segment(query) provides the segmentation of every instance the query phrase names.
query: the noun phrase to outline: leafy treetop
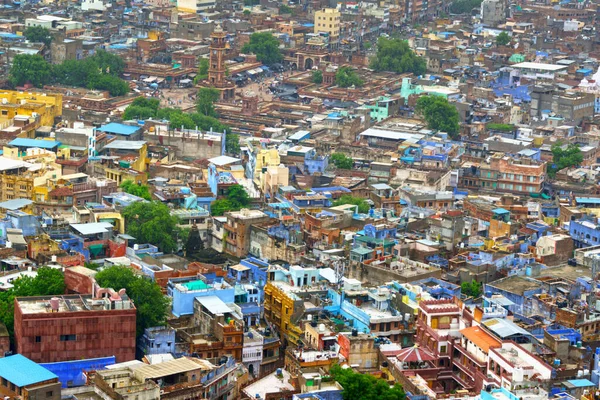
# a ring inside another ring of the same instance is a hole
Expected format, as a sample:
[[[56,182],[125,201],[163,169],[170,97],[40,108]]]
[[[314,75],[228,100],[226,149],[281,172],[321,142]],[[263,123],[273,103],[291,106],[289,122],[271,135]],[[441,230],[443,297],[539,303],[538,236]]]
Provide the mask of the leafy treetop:
[[[421,96],[417,101],[415,111],[422,115],[430,129],[442,131],[448,133],[453,140],[456,140],[459,136],[460,127],[459,122],[459,115],[455,106],[449,103],[447,99],[443,97],[435,95],[428,95],[426,96]]]
[[[119,266],[112,266],[97,273],[95,279],[101,287],[110,288],[115,290],[126,289],[127,294],[133,301],[136,308],[136,332],[138,337],[142,335],[145,329],[151,327],[160,326],[164,324],[169,311],[170,304],[168,299],[162,293],[160,286],[155,282],[145,277],[136,275],[130,268]]]
[[[423,75],[426,71],[426,63],[424,59],[416,55],[410,48],[406,41],[399,39],[388,39],[380,36],[377,43],[377,53],[375,58],[371,64],[371,68],[377,71],[386,71],[400,73],[412,73],[415,75]]]
[[[342,153],[334,153],[330,155],[330,160],[337,168],[344,169],[352,169],[353,165],[353,158],[349,157]]]
[[[280,63],[283,59],[283,56],[279,48],[279,40],[269,32],[256,32],[251,35],[249,42],[244,45],[242,49],[242,53],[251,53],[257,55],[257,60],[267,65],[272,65],[276,63]]]
[[[342,396],[344,400],[403,400],[407,397],[401,385],[396,383],[393,387],[390,384],[383,379],[379,379],[370,374],[360,374],[355,372],[350,368],[344,369],[337,365],[333,365],[330,370],[331,375],[343,388]]]

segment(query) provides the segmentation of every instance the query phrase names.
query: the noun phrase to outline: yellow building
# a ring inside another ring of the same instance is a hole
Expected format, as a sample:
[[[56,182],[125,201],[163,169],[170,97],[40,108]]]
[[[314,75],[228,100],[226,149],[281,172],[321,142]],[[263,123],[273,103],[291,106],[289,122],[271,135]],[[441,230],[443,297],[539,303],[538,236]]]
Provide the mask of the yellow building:
[[[283,336],[292,344],[297,344],[303,332],[303,330],[292,322],[291,318],[294,313],[295,307],[302,307],[302,301],[297,295],[285,289],[287,285],[285,282],[276,281],[272,282],[268,282],[265,287],[265,299],[264,304],[265,316],[272,324],[276,326]]]
[[[10,120],[18,115],[39,118],[39,126],[53,126],[55,118],[62,116],[62,94],[32,93],[13,91],[0,91],[0,121],[5,120]]]
[[[14,153],[14,149],[5,147],[6,152],[4,156],[0,157],[0,201],[5,201],[15,199],[23,198],[35,200],[34,187],[45,187],[48,179],[59,178],[62,174],[60,165],[55,163],[56,155],[53,153],[38,149],[30,149],[24,154],[19,155]]]
[[[326,33],[329,35],[329,39],[330,43],[337,43],[339,39],[340,34],[341,16],[340,12],[334,8],[324,8],[315,12],[314,23],[314,34],[322,33]]]

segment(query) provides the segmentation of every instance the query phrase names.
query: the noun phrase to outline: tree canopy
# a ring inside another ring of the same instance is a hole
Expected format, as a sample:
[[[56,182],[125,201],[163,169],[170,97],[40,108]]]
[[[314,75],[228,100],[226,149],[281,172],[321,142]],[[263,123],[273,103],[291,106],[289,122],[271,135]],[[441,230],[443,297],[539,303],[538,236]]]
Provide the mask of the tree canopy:
[[[470,13],[475,8],[480,8],[482,0],[456,0],[452,2],[449,9],[452,14],[461,14]]]
[[[553,156],[553,164],[548,166],[548,175],[553,178],[557,172],[565,168],[567,168],[580,165],[583,161],[583,156],[579,147],[575,144],[570,144],[566,147],[561,143],[556,143],[551,148]]]
[[[334,153],[330,155],[330,160],[337,168],[344,169],[352,169],[353,165],[353,160],[352,158],[347,156],[343,153]]]
[[[268,32],[255,32],[250,37],[249,42],[244,45],[242,49],[242,53],[251,53],[257,55],[257,60],[269,66],[283,61],[283,56],[279,48],[280,43],[277,38]]]
[[[482,285],[473,279],[471,282],[463,282],[461,285],[461,293],[467,296],[471,297],[476,298],[480,296],[482,291]]]
[[[240,153],[241,149],[240,143],[240,139],[239,135],[235,134],[227,133],[226,136],[226,152],[232,154],[237,155]]]
[[[342,396],[344,400],[404,400],[406,396],[404,391],[401,385],[396,383],[393,387],[383,379],[378,379],[372,375],[356,373],[350,368],[344,369],[337,365],[333,365],[330,370],[331,376],[343,387]]]
[[[208,77],[209,63],[209,59],[207,58],[200,58],[198,69],[198,73],[195,79],[196,82],[203,81],[201,80],[206,80]]]
[[[14,57],[13,64],[9,72],[9,81],[14,86],[20,86],[28,82],[37,87],[41,87],[47,84],[56,84],[108,91],[113,96],[121,96],[129,92],[129,85],[117,76],[124,70],[124,61],[119,57],[103,51],[99,51],[94,55],[82,60],[65,60],[62,64],[54,65],[46,62],[44,58],[38,55],[18,55]]]
[[[49,47],[52,41],[52,36],[50,32],[47,28],[40,26],[30,26],[25,30],[24,35],[28,41],[36,43],[44,43],[45,47]]]
[[[148,278],[136,275],[131,268],[120,266],[112,266],[97,273],[95,279],[101,287],[107,288],[111,288],[115,290],[126,289],[127,294],[134,302],[136,309],[136,332],[138,337],[141,336],[146,328],[163,325],[168,314],[170,305],[168,298],[163,295],[160,286],[155,282]]]
[[[321,84],[323,81],[323,74],[321,70],[316,70],[312,71],[311,81],[316,84]]]
[[[124,111],[123,116],[123,120],[134,119],[139,119],[144,120],[150,118],[170,121],[170,129],[179,129],[182,127],[185,129],[199,129],[205,131],[212,129],[218,132],[222,132],[230,128],[223,124],[217,119],[211,116],[206,116],[199,113],[184,113],[180,108],[159,108],[159,99],[149,99],[140,97],[135,99]]]
[[[377,42],[377,53],[375,58],[371,64],[371,68],[377,71],[386,71],[400,73],[412,73],[416,75],[423,75],[426,71],[426,63],[424,59],[416,55],[410,48],[406,41],[399,39],[391,39],[380,37]]]
[[[363,86],[364,82],[352,68],[345,66],[338,68],[335,77],[335,81],[338,86],[344,88],[350,87],[352,86],[359,87]]]
[[[14,297],[37,296],[47,296],[64,294],[65,288],[63,272],[59,269],[47,267],[42,267],[37,270],[37,276],[33,277],[25,276],[19,278],[13,282],[13,288],[0,292],[0,320],[7,328],[11,337],[14,333]]]
[[[198,92],[196,102],[196,106],[197,112],[205,116],[212,117],[216,117],[217,115],[214,107],[214,103],[218,101],[220,97],[220,93],[217,89],[213,88],[206,87],[204,88],[200,88]]]
[[[151,200],[152,198],[149,189],[148,185],[142,185],[135,183],[131,180],[126,180],[121,183],[120,188],[125,192],[142,198],[146,200]]]
[[[226,212],[239,210],[245,207],[249,204],[251,200],[243,185],[235,184],[230,187],[228,191],[228,195],[226,199],[219,199],[215,201],[211,204],[211,215],[216,216],[221,216]]]
[[[420,114],[421,114],[430,129],[446,132],[454,140],[458,139],[460,129],[458,112],[455,106],[449,103],[448,100],[443,97],[435,95],[429,95],[427,96],[421,96],[417,101],[415,111]]]
[[[158,247],[162,252],[171,253],[177,250],[178,246],[177,239],[178,231],[178,219],[170,214],[169,208],[161,202],[155,201],[150,202],[135,202],[124,208],[121,213],[125,219],[127,233],[136,238],[138,243],[149,243]]]
[[[509,34],[505,32],[501,32],[496,38],[496,44],[499,46],[504,46],[508,45],[511,41],[511,38]]]
[[[18,54],[14,56],[12,66],[9,73],[9,82],[14,86],[19,86],[29,82],[36,87],[42,87],[49,82],[52,77],[52,73],[47,62],[39,55]]]
[[[351,195],[343,195],[338,199],[333,202],[333,206],[345,205],[349,204],[358,206],[358,213],[368,213],[370,209],[370,205],[364,199],[359,197],[355,197]]]

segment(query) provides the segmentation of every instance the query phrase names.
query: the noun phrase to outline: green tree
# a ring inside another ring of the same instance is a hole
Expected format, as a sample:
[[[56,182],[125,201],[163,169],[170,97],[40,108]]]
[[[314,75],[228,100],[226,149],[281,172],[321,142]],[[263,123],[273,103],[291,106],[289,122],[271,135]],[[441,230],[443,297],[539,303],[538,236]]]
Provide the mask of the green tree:
[[[24,35],[28,41],[36,43],[44,43],[45,47],[49,47],[52,41],[52,36],[50,32],[47,28],[40,26],[30,26],[25,30]]]
[[[41,87],[51,81],[52,76],[52,72],[49,64],[45,61],[43,57],[39,55],[18,54],[14,56],[13,63],[9,72],[9,82],[14,86],[20,86],[27,83],[30,83],[36,87]]]
[[[323,74],[321,70],[313,70],[312,73],[311,79],[313,83],[317,84],[321,84],[323,81]]]
[[[151,200],[152,198],[149,189],[148,185],[142,185],[135,183],[131,180],[124,180],[120,186],[121,189],[125,192],[142,198],[146,200]]]
[[[460,129],[458,112],[455,106],[449,103],[448,100],[443,97],[435,95],[430,95],[428,96],[421,96],[417,101],[415,111],[420,114],[421,114],[430,129],[446,132],[454,140],[458,139]]]
[[[212,117],[216,117],[216,112],[214,107],[214,103],[218,101],[220,96],[220,92],[214,88],[200,88],[197,95],[196,106],[197,112],[203,115]]]
[[[236,211],[240,209],[227,199],[217,199],[211,203],[211,216],[221,216],[225,213],[231,211]]]
[[[375,57],[371,64],[371,68],[377,71],[384,71],[400,73],[412,73],[415,75],[423,75],[426,71],[426,63],[424,59],[416,55],[410,48],[406,41],[399,39],[388,39],[381,36],[377,43],[377,52]]]
[[[330,155],[330,160],[337,168],[344,169],[352,169],[353,165],[353,158],[349,157],[342,153],[334,153]]]
[[[178,219],[170,214],[169,208],[165,205],[157,201],[150,202],[136,202],[124,208],[121,213],[125,219],[127,233],[135,237],[138,243],[150,243],[156,246],[164,253],[171,253],[177,249],[177,229]]]
[[[33,277],[26,276],[19,278],[13,282],[13,288],[0,292],[0,320],[6,327],[11,337],[14,335],[14,297],[44,296],[59,295],[64,294],[65,288],[63,272],[59,269],[47,267],[42,267],[37,270],[37,276]]]
[[[113,75],[114,76],[120,76],[124,71],[125,67],[125,63],[123,59],[119,56],[114,54],[109,53],[104,50],[99,50],[92,56],[88,59],[97,66],[100,71],[100,73]]]
[[[136,308],[136,332],[138,337],[141,336],[146,328],[164,325],[169,312],[170,303],[167,297],[163,295],[160,286],[155,282],[145,277],[138,276],[129,268],[121,266],[112,266],[101,271],[96,275],[95,279],[101,287],[107,288],[111,288],[115,290],[126,289],[127,294],[133,301]]]
[[[239,154],[241,150],[240,143],[240,139],[239,135],[235,134],[227,133],[226,136],[226,149],[227,153],[238,155]]]
[[[279,7],[279,13],[282,14],[293,14],[293,9],[287,5],[283,4],[282,3]]]
[[[251,11],[247,9],[243,11],[243,15],[245,16],[249,16],[251,15]]]
[[[350,87],[352,86],[359,87],[363,86],[364,82],[352,68],[345,66],[338,68],[335,77],[335,81],[338,86],[344,88]]]
[[[553,156],[553,164],[548,166],[547,171],[548,175],[552,178],[554,178],[557,172],[563,169],[580,165],[583,161],[583,156],[579,147],[575,144],[570,144],[566,147],[561,143],[556,143],[551,148]]]
[[[198,71],[198,73],[195,79],[196,82],[203,81],[201,80],[206,80],[208,77],[209,63],[209,59],[207,58],[201,58],[199,62]]]
[[[248,205],[251,200],[248,194],[243,186],[239,184],[235,184],[230,187],[228,191],[227,198],[235,207],[242,208]]]
[[[140,120],[145,120],[149,118],[153,118],[155,115],[155,111],[151,109],[146,107],[142,107],[131,105],[129,105],[125,110],[122,116],[122,120],[131,120],[135,119]]]
[[[486,126],[487,129],[492,131],[511,132],[514,130],[514,125],[510,124],[494,123],[488,123]]]
[[[401,385],[397,383],[392,387],[385,380],[376,378],[372,375],[356,373],[350,368],[344,369],[338,365],[333,365],[330,370],[331,376],[343,387],[342,396],[344,400],[404,400],[406,396],[404,391]]]
[[[283,56],[279,48],[280,43],[277,38],[268,32],[256,32],[251,35],[249,42],[244,45],[242,49],[242,53],[251,53],[257,55],[257,60],[267,65],[271,65],[283,61]]]
[[[338,199],[333,202],[333,206],[345,205],[349,204],[358,206],[358,213],[368,213],[370,209],[370,205],[362,198],[356,197],[349,195],[343,195]]]
[[[117,77],[110,75],[104,74],[100,74],[88,78],[88,82],[87,87],[90,89],[101,90],[105,90],[109,92],[111,96],[123,96],[129,92],[129,85],[124,81]]]
[[[477,298],[481,295],[482,289],[482,288],[481,284],[474,280],[470,281],[472,282],[463,282],[461,285],[461,293],[466,295],[470,297]]]
[[[511,41],[511,37],[509,36],[507,32],[501,32],[496,38],[496,44],[499,46],[504,46],[508,45]]]
[[[471,13],[474,8],[479,9],[483,0],[456,0],[450,4],[450,12],[453,14],[460,14]]]

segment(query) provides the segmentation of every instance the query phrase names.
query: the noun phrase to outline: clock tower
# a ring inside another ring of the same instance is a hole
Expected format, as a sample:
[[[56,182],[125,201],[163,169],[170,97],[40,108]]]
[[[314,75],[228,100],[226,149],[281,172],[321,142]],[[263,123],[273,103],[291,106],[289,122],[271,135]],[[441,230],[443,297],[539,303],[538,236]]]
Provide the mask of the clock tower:
[[[209,58],[208,81],[209,86],[216,88],[221,92],[221,99],[224,100],[233,99],[234,95],[234,86],[232,82],[226,80],[225,56],[226,46],[226,34],[219,23],[210,35]]]

